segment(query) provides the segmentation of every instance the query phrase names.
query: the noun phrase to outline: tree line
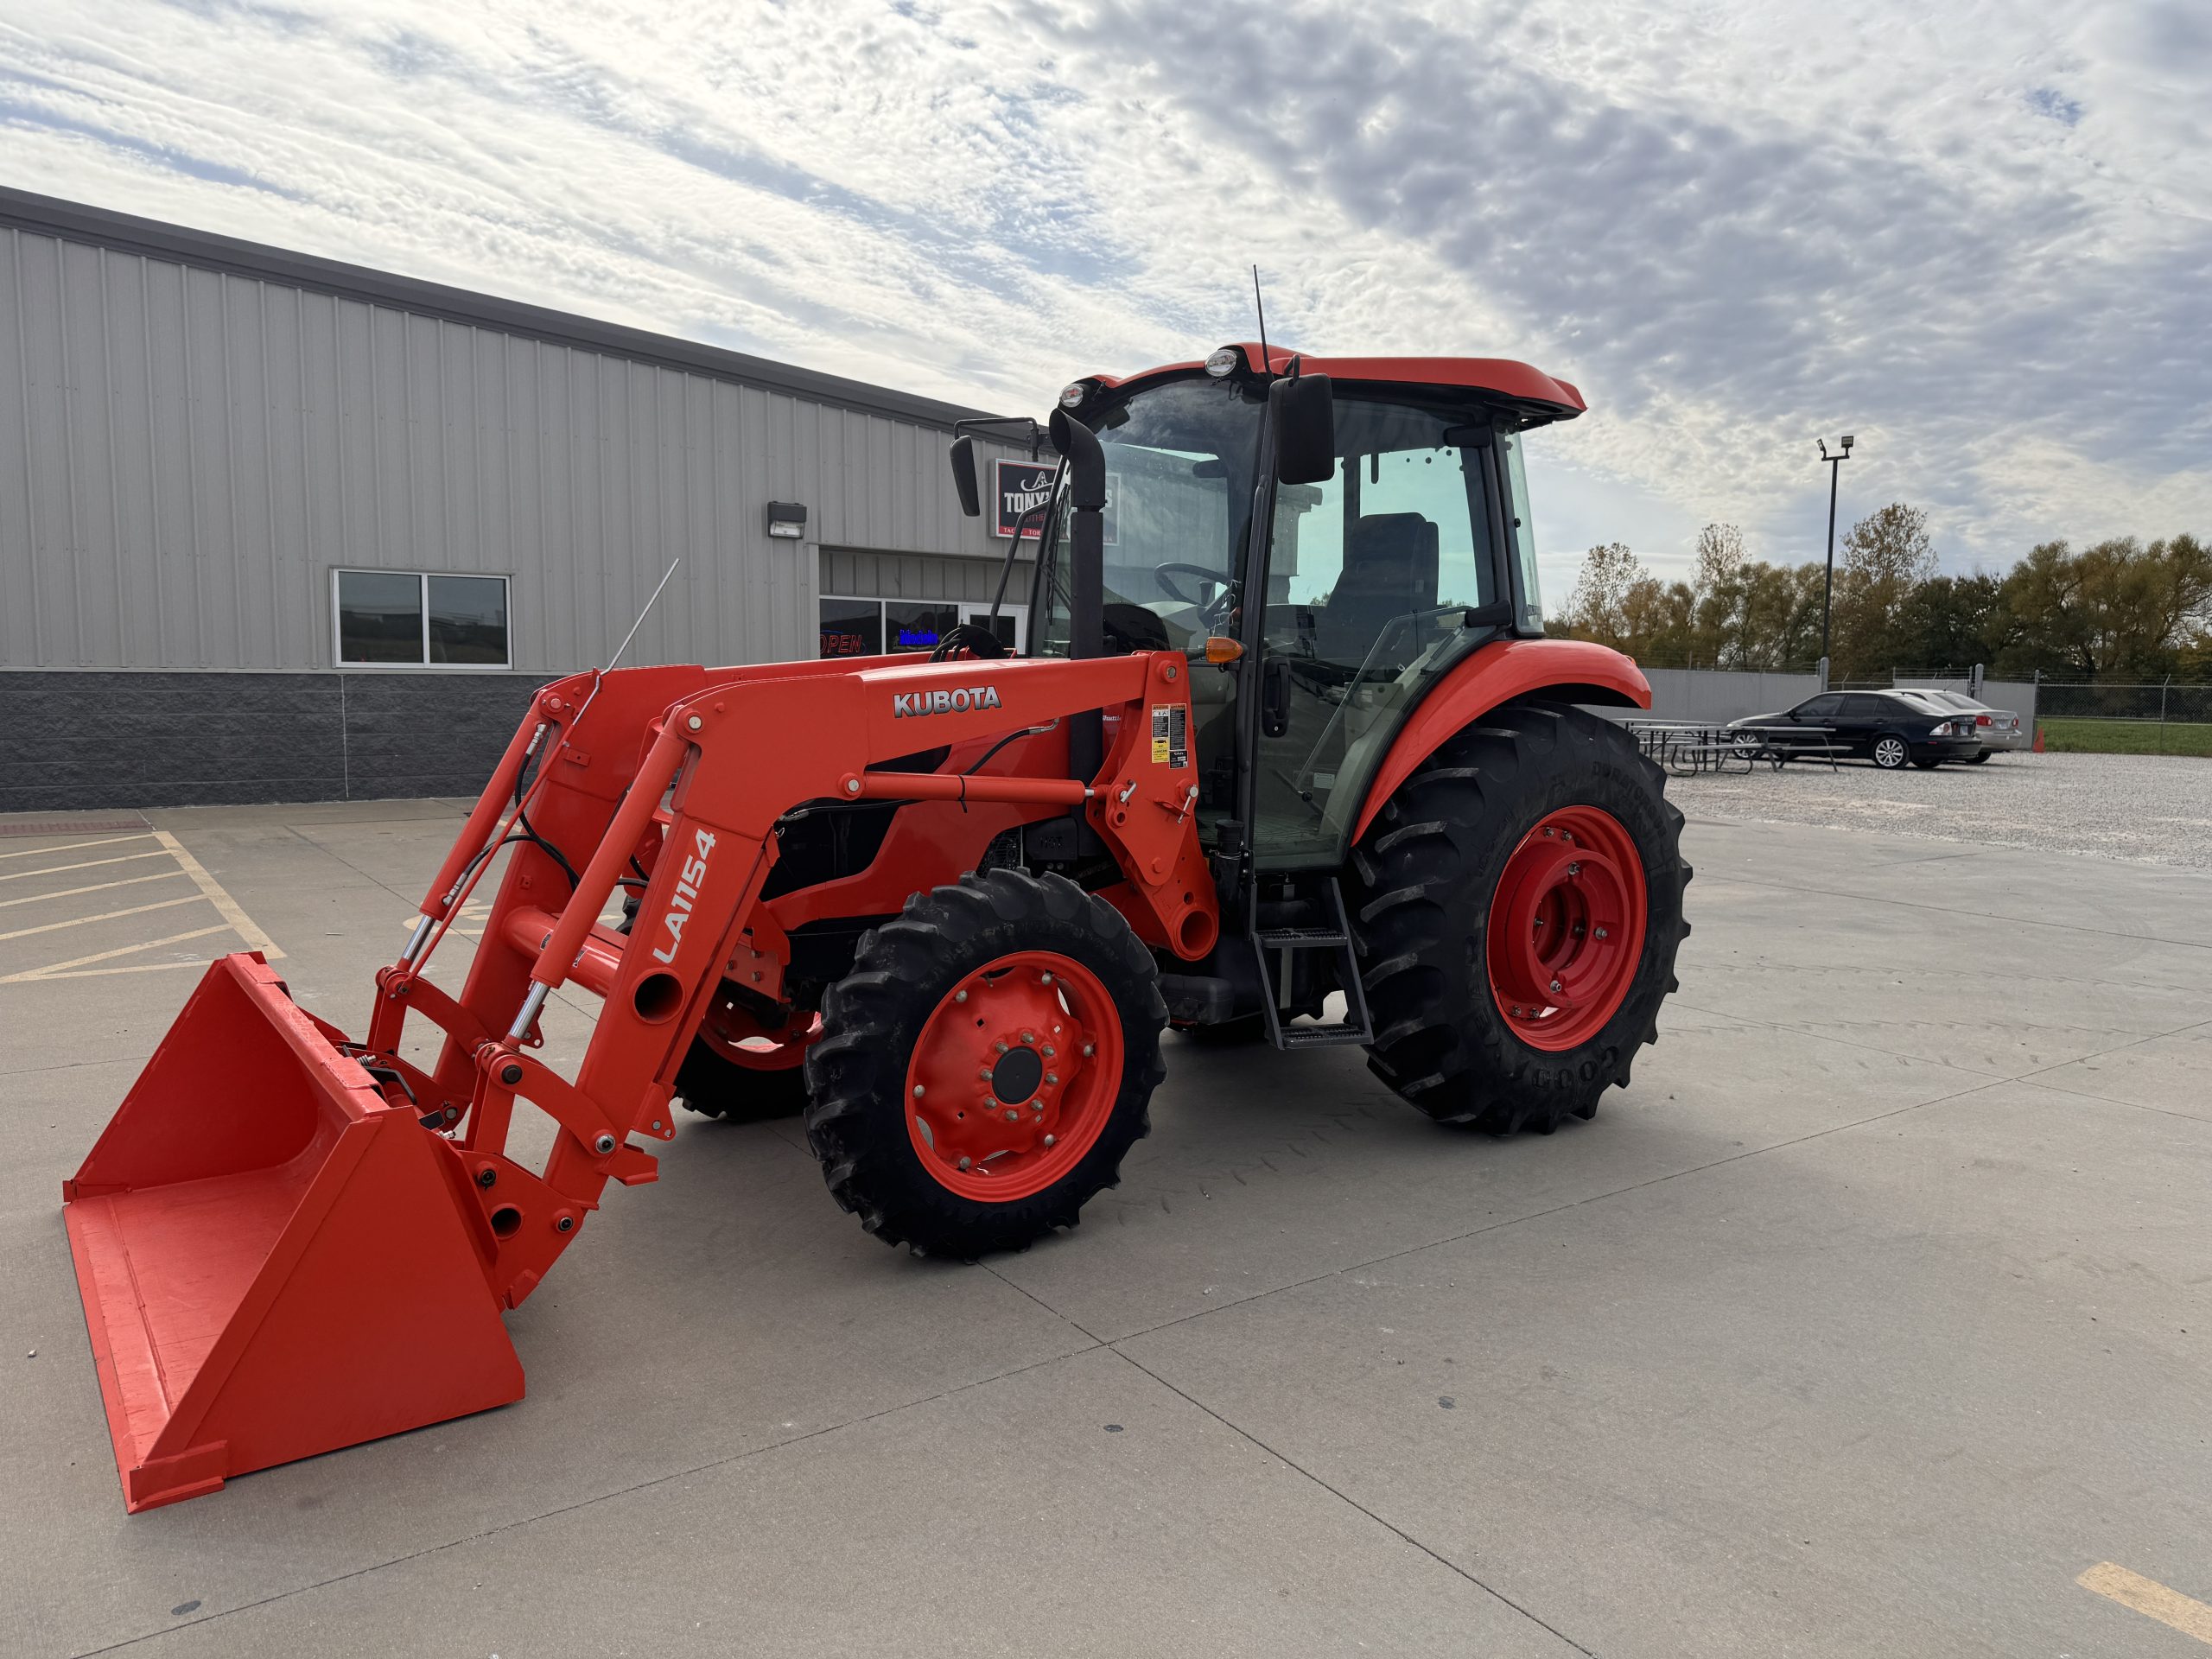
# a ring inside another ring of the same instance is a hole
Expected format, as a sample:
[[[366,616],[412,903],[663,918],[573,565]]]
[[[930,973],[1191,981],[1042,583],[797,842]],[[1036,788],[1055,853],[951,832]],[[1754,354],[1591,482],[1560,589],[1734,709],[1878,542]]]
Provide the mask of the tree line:
[[[1891,672],[1961,671],[1980,662],[1993,677],[2073,680],[2212,682],[2212,549],[2187,533],[2145,543],[2129,536],[2076,550],[2063,540],[2040,543],[2006,574],[1940,575],[1924,512],[1895,502],[1856,522],[1838,549],[1834,578],[1831,680],[1883,680]],[[1566,608],[1550,621],[1553,633],[1608,644],[1649,666],[1806,671],[1821,655],[1823,564],[1781,565],[1748,557],[1738,527],[1716,522],[1700,531],[1691,577],[1669,582],[1646,570],[1629,547],[1618,542],[1590,549]]]

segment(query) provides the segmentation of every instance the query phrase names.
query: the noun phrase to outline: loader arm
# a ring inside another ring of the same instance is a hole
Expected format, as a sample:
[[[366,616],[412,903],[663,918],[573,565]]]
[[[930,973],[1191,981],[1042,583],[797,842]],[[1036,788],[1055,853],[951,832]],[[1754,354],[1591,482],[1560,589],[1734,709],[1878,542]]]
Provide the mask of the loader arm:
[[[216,962],[65,1193],[71,1242],[127,1506],[138,1510],[215,1490],[230,1476],[515,1400],[523,1379],[498,1312],[520,1305],[596,1208],[607,1181],[652,1182],[657,1165],[630,1137],[671,1138],[673,1077],[725,976],[772,987],[790,964],[790,941],[763,899],[782,816],[805,801],[936,800],[1079,813],[1122,872],[1109,895],[1155,949],[1195,960],[1218,936],[1216,893],[1197,841],[1186,664],[1173,652],[1090,659],[923,663],[898,658],[734,669],[649,668],[575,676],[542,689],[429,889],[401,959],[380,971],[365,1043],[296,1008],[282,981],[252,954]],[[1095,776],[880,770],[878,761],[1061,723],[1092,710],[1108,735]],[[458,997],[424,971],[495,853],[518,841]],[[538,1013],[568,984],[603,998],[573,1081],[537,1058]],[[558,1130],[542,1171],[508,1155],[508,1129],[518,1099],[550,1116]],[[400,1052],[410,1012],[445,1033],[434,1070]],[[628,934],[605,925],[609,900],[625,880],[643,886]]]
[[[918,664],[896,658],[797,673],[784,666],[733,671],[638,669],[609,675],[569,729],[543,741],[550,778],[531,818],[550,840],[601,819],[578,885],[556,907],[542,902],[549,863],[518,857],[494,905],[462,996],[438,995],[406,961],[381,971],[368,1049],[394,1058],[409,1007],[447,1031],[447,1048],[434,1077],[416,1079],[453,1118],[454,1141],[481,1211],[491,1289],[504,1306],[518,1306],[572,1237],[608,1180],[651,1181],[653,1161],[627,1137],[673,1138],[673,1077],[721,982],[735,963],[774,976],[789,967],[789,944],[760,894],[776,858],[776,821],[804,801],[887,799],[1020,803],[1083,812],[1126,876],[1111,894],[1147,941],[1188,960],[1205,956],[1219,931],[1216,893],[1196,837],[1192,756],[1153,734],[1189,728],[1186,665],[1176,652],[1109,658]],[[877,772],[872,764],[915,750],[1043,726],[1088,709],[1103,710],[1110,735],[1105,766],[1095,779]],[[601,995],[603,1007],[572,1084],[527,1053],[543,1001],[565,983]],[[543,1172],[531,1172],[505,1155],[506,1129],[517,1097],[548,1112],[563,1130]],[[598,924],[634,853],[659,820],[660,849],[626,938]],[[547,689],[528,725],[582,704],[573,683]],[[512,774],[495,776],[486,798],[513,793]],[[448,888],[434,887],[423,912],[432,915]],[[605,763],[643,749],[632,768]]]

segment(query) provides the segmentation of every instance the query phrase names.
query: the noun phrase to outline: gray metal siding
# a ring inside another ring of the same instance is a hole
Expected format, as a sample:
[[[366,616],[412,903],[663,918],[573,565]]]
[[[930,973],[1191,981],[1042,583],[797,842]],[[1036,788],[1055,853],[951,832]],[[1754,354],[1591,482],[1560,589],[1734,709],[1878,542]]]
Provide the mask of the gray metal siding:
[[[215,270],[8,228],[0,249],[0,666],[56,668],[296,670],[332,667],[331,570],[342,567],[508,575],[513,667],[542,675],[605,658],[675,557],[684,565],[632,647],[632,661],[744,661],[812,654],[818,546],[957,556],[971,597],[988,598],[1002,544],[960,515],[944,461],[944,430],[685,370]],[[810,510],[807,541],[771,541],[762,525],[768,499],[804,501]]]
[[[822,549],[820,592],[848,597],[941,600],[988,603],[995,594],[1002,564],[1004,543],[1000,543],[1000,556],[987,563],[970,559],[950,559],[833,547]],[[1020,561],[1007,587],[1006,601],[1011,607],[1028,604],[1033,563]]]

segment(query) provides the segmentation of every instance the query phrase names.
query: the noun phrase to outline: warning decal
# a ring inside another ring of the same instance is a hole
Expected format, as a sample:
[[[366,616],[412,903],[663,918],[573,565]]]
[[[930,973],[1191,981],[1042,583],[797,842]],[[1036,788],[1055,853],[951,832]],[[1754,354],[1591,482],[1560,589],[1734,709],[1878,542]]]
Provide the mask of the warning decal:
[[[1188,766],[1187,705],[1180,703],[1152,706],[1152,757],[1154,763],[1179,769]]]

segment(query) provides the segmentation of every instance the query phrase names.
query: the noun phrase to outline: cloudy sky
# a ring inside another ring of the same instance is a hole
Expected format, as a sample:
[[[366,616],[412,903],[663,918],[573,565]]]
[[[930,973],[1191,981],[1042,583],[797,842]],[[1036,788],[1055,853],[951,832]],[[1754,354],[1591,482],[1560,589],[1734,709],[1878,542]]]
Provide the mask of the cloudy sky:
[[[1534,445],[1539,531],[1554,601],[1590,543],[1624,539],[1661,569],[1681,569],[1702,521],[1733,520],[1764,556],[1818,557],[1827,510],[1815,437],[1854,432],[1844,514],[1901,498],[1930,508],[1948,567],[2001,569],[2037,539],[2212,531],[2212,4],[1897,0],[1801,5],[1774,0],[1371,0],[1238,6],[1204,0],[906,0],[905,3],[334,0],[0,0],[0,179],[24,188],[551,305],[997,409],[1039,411],[1065,378],[1188,356],[1250,333],[1246,267],[1265,273],[1271,337],[1311,350],[1519,355],[1580,385],[1593,412]]]

